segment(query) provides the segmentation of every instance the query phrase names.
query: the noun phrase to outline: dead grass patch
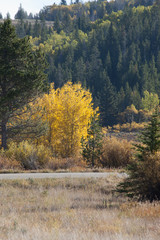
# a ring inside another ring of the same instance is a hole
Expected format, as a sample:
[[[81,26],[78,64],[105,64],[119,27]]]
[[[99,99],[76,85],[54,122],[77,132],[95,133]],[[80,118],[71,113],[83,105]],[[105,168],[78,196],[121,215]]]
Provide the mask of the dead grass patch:
[[[117,176],[111,176],[107,178],[95,179],[73,179],[69,178],[65,179],[49,179],[7,180],[0,182],[0,239],[3,240],[47,240],[86,240],[90,239],[97,240],[152,240],[150,239],[158,240],[160,232],[160,204],[157,202],[153,204],[145,203],[132,203],[122,196],[112,192],[120,180]]]

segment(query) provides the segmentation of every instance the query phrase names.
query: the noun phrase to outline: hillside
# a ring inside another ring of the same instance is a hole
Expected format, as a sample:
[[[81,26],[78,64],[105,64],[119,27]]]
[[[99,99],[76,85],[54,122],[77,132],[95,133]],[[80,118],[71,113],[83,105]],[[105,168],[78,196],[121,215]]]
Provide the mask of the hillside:
[[[160,28],[159,24],[160,20],[160,5],[158,1],[135,0],[135,1],[119,0],[108,2],[104,1],[81,3],[77,3],[69,5],[55,5],[46,7],[39,12],[39,20],[26,20],[12,21],[16,26],[18,36],[23,37],[26,35],[32,36],[31,41],[34,49],[40,47],[44,52],[49,65],[48,74],[48,82],[54,82],[56,88],[63,86],[67,81],[80,82],[92,92],[95,106],[99,106],[103,125],[112,125],[118,122],[123,123],[127,121],[120,117],[120,113],[124,112],[128,106],[134,105],[136,111],[145,110],[141,100],[146,90],[150,93],[160,95]],[[141,121],[139,116],[136,121]]]

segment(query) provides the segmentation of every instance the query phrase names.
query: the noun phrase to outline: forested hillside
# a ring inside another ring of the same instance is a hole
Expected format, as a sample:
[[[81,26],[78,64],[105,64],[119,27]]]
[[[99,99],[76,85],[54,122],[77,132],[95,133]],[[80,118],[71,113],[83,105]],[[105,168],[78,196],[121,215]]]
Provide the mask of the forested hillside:
[[[66,1],[62,1],[60,5],[55,5],[46,7],[40,11],[34,24],[28,23],[23,14],[19,15],[20,20],[16,27],[18,36],[21,37],[27,35],[31,36],[31,41],[34,49],[41,48],[45,54],[49,64],[47,72],[49,82],[54,82],[56,88],[63,86],[66,82],[70,81],[74,83],[80,82],[81,84],[92,92],[95,106],[99,106],[103,126],[112,125],[120,121],[120,113],[125,111],[126,108],[134,105],[136,110],[145,109],[142,99],[146,90],[150,93],[156,93],[160,97],[160,5],[159,1],[135,0],[118,0],[107,2],[106,1],[88,2],[83,4],[78,1],[70,5],[66,5]],[[46,25],[46,21],[54,21],[52,26]],[[23,7],[18,10],[24,12]]]

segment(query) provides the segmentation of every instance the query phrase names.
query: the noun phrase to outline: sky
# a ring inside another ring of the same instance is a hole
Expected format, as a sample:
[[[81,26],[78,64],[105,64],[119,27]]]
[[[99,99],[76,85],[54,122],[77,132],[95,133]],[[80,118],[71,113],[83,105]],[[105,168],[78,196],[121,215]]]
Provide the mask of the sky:
[[[29,14],[31,11],[34,14],[39,13],[40,10],[43,9],[44,6],[53,5],[54,3],[59,4],[60,2],[60,0],[0,0],[0,13],[2,13],[3,18],[7,16],[5,15],[9,12],[12,20],[14,17],[18,10],[20,6],[20,4],[22,4],[22,8]]]

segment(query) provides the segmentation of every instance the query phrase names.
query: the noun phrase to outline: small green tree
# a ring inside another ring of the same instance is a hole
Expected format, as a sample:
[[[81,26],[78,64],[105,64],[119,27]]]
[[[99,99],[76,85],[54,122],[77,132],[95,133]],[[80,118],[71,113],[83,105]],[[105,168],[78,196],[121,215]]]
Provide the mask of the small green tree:
[[[133,161],[127,168],[129,176],[123,182],[118,185],[117,190],[120,192],[126,193],[127,196],[138,199],[143,201],[148,200],[152,202],[154,200],[160,200],[160,151],[159,153],[160,147],[160,128],[159,115],[157,114],[153,114],[150,121],[140,136],[140,144],[135,144],[136,150],[135,158]]]
[[[91,120],[90,126],[88,130],[87,139],[82,138],[81,145],[82,143],[82,155],[83,157],[86,161],[88,165],[92,167],[97,166],[100,164],[100,158],[102,154],[102,140],[103,136],[102,129],[99,123],[99,119],[97,115],[94,115]]]

